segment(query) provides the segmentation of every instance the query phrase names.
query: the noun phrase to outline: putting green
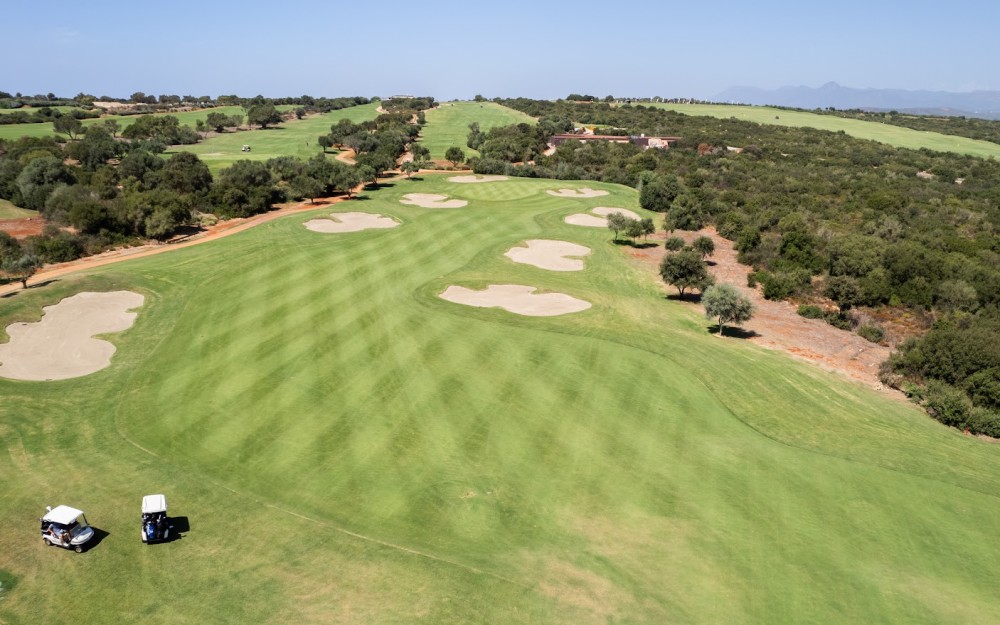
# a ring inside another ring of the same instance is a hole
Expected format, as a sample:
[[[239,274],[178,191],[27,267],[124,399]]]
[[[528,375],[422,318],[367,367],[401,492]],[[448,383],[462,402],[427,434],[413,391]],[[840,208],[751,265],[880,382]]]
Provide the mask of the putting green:
[[[1000,516],[1000,448],[959,435],[903,403],[744,341],[712,337],[697,309],[674,301],[601,230],[567,226],[564,216],[608,205],[638,209],[635,190],[601,183],[514,179],[468,186],[427,175],[425,180],[401,180],[337,209],[378,213],[401,223],[394,229],[319,236],[301,225],[331,208],[289,216],[211,243],[96,269],[0,300],[0,325],[37,318],[43,306],[80,291],[133,290],[147,297],[133,328],[108,338],[119,348],[110,367],[84,378],[48,383],[0,382],[0,579],[17,581],[0,596],[0,621],[11,622],[222,623],[982,623],[996,622]],[[593,308],[556,317],[529,317],[446,302],[437,296],[451,284],[481,290],[491,283],[529,285],[587,300]],[[80,507],[102,532],[100,543],[82,555],[42,546],[35,518],[59,502]],[[509,261],[504,252],[536,237],[577,243],[592,249],[583,272],[553,272]],[[185,537],[171,544],[144,546],[138,538],[141,495],[164,492]],[[435,193],[470,201],[462,210],[432,211],[398,202],[407,193]],[[584,186],[609,191],[609,196],[586,199],[552,198],[545,190]]]

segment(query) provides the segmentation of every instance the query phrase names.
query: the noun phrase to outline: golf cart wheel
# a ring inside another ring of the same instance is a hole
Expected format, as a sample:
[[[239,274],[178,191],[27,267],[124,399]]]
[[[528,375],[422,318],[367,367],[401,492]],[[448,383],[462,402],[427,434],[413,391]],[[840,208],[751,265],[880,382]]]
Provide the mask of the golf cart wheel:
[[[81,545],[78,545],[74,546],[74,551],[77,553],[82,553],[83,549],[83,546]]]
[[[44,542],[46,546],[53,546],[53,543],[47,538],[43,537],[43,542]]]

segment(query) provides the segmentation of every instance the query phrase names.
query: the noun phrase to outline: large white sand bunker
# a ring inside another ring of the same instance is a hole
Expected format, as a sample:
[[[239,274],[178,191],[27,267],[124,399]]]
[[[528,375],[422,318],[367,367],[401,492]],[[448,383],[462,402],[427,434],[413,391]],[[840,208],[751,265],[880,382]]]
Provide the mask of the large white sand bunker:
[[[447,178],[449,182],[458,183],[483,183],[503,181],[508,180],[508,176],[502,175],[462,175]]]
[[[400,202],[404,204],[420,206],[424,208],[458,208],[466,206],[469,203],[465,200],[453,199],[448,199],[448,195],[416,193],[411,193],[403,196]]]
[[[641,219],[640,215],[630,210],[621,208],[601,207],[597,207],[589,211],[601,217],[586,213],[572,214],[563,218],[565,222],[572,225],[591,227],[606,228],[608,224],[606,216],[612,213],[616,212],[620,213],[629,218],[638,220]]]
[[[504,254],[516,263],[529,264],[544,269],[555,271],[579,271],[584,269],[584,260],[577,258],[569,258],[586,256],[591,253],[590,248],[580,245],[564,241],[550,240],[526,240],[526,247],[514,247]]]
[[[609,194],[609,192],[604,190],[597,190],[585,187],[584,188],[574,189],[570,189],[548,190],[547,193],[553,196],[567,198],[590,198],[604,196]]]
[[[329,218],[312,219],[304,223],[305,228],[313,231],[323,233],[340,233],[355,232],[370,229],[383,229],[396,227],[400,224],[391,218],[377,214],[361,212],[347,212],[343,213],[332,213]]]
[[[45,307],[41,321],[30,323],[15,323],[5,329],[11,340],[0,346],[0,377],[21,380],[59,380],[83,376],[107,367],[116,349],[111,342],[93,337],[97,335],[123,331],[132,326],[138,313],[128,311],[143,305],[143,295],[128,291],[84,292],[64,299],[57,304]]]
[[[513,313],[528,316],[554,316],[586,310],[591,307],[590,303],[562,293],[535,293],[538,287],[519,285],[490,285],[484,290],[478,291],[458,286],[450,286],[439,296],[443,299],[456,303],[477,307],[499,307]]]

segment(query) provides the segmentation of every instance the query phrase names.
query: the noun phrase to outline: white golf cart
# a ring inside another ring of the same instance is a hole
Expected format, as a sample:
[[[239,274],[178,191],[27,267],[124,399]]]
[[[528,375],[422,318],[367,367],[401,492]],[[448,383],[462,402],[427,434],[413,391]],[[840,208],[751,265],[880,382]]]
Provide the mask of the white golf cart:
[[[72,549],[78,553],[82,552],[85,544],[94,537],[95,533],[88,523],[82,511],[65,505],[60,505],[55,508],[47,507],[47,514],[40,519],[42,539],[47,546],[58,546],[68,549]]]
[[[168,540],[171,527],[167,515],[167,504],[164,494],[145,495],[142,500],[142,517],[141,536],[143,543],[148,543]]]

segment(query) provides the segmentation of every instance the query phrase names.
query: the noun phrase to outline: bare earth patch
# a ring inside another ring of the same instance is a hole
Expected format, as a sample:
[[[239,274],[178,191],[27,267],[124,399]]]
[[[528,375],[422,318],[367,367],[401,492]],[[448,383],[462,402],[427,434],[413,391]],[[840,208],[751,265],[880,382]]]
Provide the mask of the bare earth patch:
[[[826,370],[840,373],[896,398],[904,398],[901,393],[884,387],[878,379],[878,369],[881,362],[888,358],[891,348],[870,342],[853,333],[837,329],[821,320],[807,319],[798,315],[796,305],[783,301],[764,300],[761,289],[747,287],[747,276],[751,268],[739,263],[733,243],[719,236],[711,227],[700,231],[675,233],[690,243],[699,236],[709,236],[715,244],[716,252],[708,260],[714,264],[708,268],[718,283],[729,283],[750,298],[756,309],[753,319],[744,325],[742,329],[755,333],[748,340],[768,348],[783,351],[797,358],[817,365]],[[631,255],[645,262],[654,272],[665,251],[663,246],[653,248],[629,250]],[[661,233],[656,238],[662,240],[666,237]]]
[[[310,220],[302,224],[309,230],[322,233],[342,233],[355,232],[370,229],[383,229],[396,227],[400,224],[391,218],[376,214],[360,212],[346,212],[344,213],[332,213],[329,218],[322,218]]]
[[[536,294],[537,287],[520,285],[490,285],[484,290],[478,291],[458,286],[449,286],[439,297],[452,302],[477,307],[499,307],[513,313],[528,316],[555,316],[585,310],[591,307],[590,303],[562,293],[552,293]]]
[[[609,192],[604,190],[597,190],[585,187],[584,188],[572,189],[546,190],[548,194],[556,197],[571,198],[590,198],[604,196],[609,194]]]
[[[93,337],[97,335],[123,331],[132,326],[138,313],[128,311],[143,305],[143,295],[128,291],[103,292],[84,292],[64,299],[57,304],[45,307],[41,321],[30,323],[13,323],[5,329],[11,340],[0,346],[0,376],[11,379],[36,381],[68,379],[83,376],[107,367],[116,349],[111,342]]]
[[[608,223],[605,217],[612,213],[617,212],[632,219],[641,219],[640,215],[630,210],[622,208],[600,207],[595,207],[590,212],[602,217],[597,217],[593,215],[585,213],[572,214],[564,218],[565,223],[581,226],[589,227],[606,228]]]
[[[409,205],[414,205],[426,208],[460,208],[468,205],[467,200],[452,199],[448,199],[448,196],[439,194],[409,193],[403,196],[400,202]]]
[[[555,271],[580,271],[584,269],[584,261],[575,257],[588,256],[591,252],[590,248],[580,245],[564,241],[548,240],[526,240],[526,247],[514,247],[504,254],[516,263],[529,264],[544,269]]]
[[[458,183],[482,183],[502,181],[508,180],[508,177],[504,175],[464,175],[460,176],[455,176],[447,178],[449,182]]]

